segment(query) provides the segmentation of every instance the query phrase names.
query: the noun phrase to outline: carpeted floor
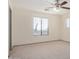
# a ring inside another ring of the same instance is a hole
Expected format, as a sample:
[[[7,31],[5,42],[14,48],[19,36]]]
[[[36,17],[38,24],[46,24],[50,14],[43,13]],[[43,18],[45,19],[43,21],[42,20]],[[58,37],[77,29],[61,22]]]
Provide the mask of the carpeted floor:
[[[55,42],[50,42],[38,44],[28,45],[20,46],[14,47],[9,58],[10,59],[70,59],[70,46],[68,42],[62,41],[53,41]]]

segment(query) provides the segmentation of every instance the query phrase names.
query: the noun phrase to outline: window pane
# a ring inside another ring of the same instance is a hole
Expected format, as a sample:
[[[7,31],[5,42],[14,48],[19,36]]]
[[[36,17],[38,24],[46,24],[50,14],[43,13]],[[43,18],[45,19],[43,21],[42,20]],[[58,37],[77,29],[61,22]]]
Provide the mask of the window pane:
[[[41,35],[41,19],[38,17],[34,17],[33,20],[33,35]]]
[[[46,18],[42,18],[42,35],[47,35],[48,33],[48,19]]]
[[[69,29],[70,25],[69,17],[66,22],[67,29],[68,27]]]

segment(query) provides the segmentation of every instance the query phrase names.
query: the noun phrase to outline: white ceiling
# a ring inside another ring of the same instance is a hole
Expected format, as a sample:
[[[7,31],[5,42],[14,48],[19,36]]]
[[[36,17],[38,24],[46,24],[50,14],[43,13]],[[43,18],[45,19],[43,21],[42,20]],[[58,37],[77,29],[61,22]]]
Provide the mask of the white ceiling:
[[[56,0],[10,0],[11,3],[10,4],[14,7],[18,7],[22,8],[20,7],[24,8],[36,11],[48,13],[57,13],[54,11],[50,12],[43,10],[46,8],[52,6],[50,3],[51,2],[55,3],[53,2]],[[59,0],[60,3],[64,2],[62,1],[66,1],[69,2],[65,5],[63,6],[69,7],[70,5],[70,1],[68,0]],[[68,13],[70,11],[68,10],[63,9],[62,12],[56,12],[59,14]]]

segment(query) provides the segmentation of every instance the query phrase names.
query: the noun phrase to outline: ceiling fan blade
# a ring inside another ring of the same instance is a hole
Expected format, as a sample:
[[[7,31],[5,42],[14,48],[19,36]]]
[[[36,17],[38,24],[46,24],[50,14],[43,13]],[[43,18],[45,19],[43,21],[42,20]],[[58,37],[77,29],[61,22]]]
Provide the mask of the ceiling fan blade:
[[[49,7],[44,10],[47,11],[51,8],[52,8],[54,7]]]
[[[71,9],[68,7],[60,7],[66,9]]]
[[[60,4],[61,6],[64,5],[68,3],[69,2],[65,1]]]
[[[57,6],[55,7],[59,7],[59,0],[56,0],[57,3],[55,5]]]
[[[58,4],[59,2],[59,0],[55,0],[57,1]]]
[[[50,10],[46,8],[47,9],[43,9],[46,11]]]

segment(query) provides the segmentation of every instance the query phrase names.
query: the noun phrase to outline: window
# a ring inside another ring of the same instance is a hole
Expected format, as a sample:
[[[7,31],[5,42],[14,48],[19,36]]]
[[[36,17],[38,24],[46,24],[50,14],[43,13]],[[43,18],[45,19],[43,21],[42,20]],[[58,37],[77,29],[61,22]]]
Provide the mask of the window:
[[[69,28],[70,26],[70,24],[69,17],[66,21],[66,27]]]
[[[33,19],[33,35],[47,35],[48,33],[48,19],[47,18],[35,17]]]

